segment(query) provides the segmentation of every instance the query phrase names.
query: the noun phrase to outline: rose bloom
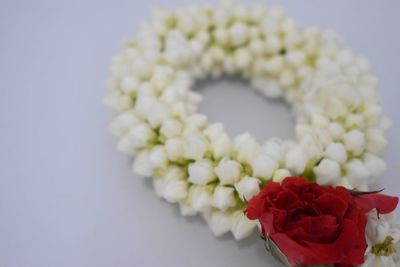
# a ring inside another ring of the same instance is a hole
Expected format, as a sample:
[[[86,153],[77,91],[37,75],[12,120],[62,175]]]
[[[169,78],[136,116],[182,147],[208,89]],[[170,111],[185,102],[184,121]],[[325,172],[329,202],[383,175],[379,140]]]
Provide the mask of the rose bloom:
[[[397,206],[398,198],[373,193],[369,194],[355,194],[343,187],[320,186],[303,178],[289,177],[284,179],[281,184],[273,182],[267,184],[259,194],[249,200],[245,213],[248,218],[253,220],[258,219],[262,227],[262,237],[271,239],[285,256],[290,264],[294,266],[301,265],[332,264],[336,266],[351,266],[364,263],[364,256],[367,246],[365,231],[367,219],[365,214],[376,207],[378,213],[384,214],[393,211]]]

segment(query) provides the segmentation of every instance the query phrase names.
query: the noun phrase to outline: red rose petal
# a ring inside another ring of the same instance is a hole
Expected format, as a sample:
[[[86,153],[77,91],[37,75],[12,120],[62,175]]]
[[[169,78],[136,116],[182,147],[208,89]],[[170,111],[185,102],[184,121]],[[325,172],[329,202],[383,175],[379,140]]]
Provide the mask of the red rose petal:
[[[394,197],[380,194],[374,194],[369,194],[361,195],[354,197],[357,206],[361,209],[366,213],[370,211],[375,208],[377,209],[379,215],[380,214],[384,214],[392,212],[397,206],[399,201],[398,197]]]

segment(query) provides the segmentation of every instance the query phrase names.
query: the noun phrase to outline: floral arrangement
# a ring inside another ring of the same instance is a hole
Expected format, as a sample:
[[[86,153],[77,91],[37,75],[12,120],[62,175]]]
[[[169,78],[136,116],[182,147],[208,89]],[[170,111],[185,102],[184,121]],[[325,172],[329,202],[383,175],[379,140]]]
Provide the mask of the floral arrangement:
[[[316,265],[355,266],[398,266],[400,262],[400,228],[392,222],[392,212],[397,204],[397,198],[381,195],[377,192],[368,192],[368,187],[387,169],[381,155],[387,143],[384,132],[391,124],[383,113],[378,92],[378,83],[366,58],[353,52],[337,34],[328,30],[300,27],[279,8],[224,2],[217,6],[191,6],[174,10],[155,9],[153,19],[141,24],[136,35],[126,40],[124,48],[113,57],[104,102],[119,113],[110,125],[110,131],[119,138],[117,149],[134,157],[133,171],[143,177],[152,177],[156,194],[169,202],[179,203],[182,215],[188,216],[200,213],[216,236],[231,232],[236,239],[246,238],[258,227],[268,249],[288,266]],[[291,105],[296,122],[296,136],[295,140],[270,139],[260,144],[248,132],[235,137],[229,136],[221,123],[209,123],[205,115],[196,112],[202,96],[191,89],[194,81],[211,76],[217,77],[224,75],[238,75],[250,81],[255,90],[268,98],[282,98]]]

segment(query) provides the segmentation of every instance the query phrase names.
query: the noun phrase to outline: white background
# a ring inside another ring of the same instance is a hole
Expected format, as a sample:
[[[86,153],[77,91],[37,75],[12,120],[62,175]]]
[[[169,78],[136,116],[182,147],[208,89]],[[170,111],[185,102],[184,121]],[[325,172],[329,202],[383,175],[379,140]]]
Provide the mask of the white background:
[[[207,226],[198,218],[182,218],[176,206],[159,200],[153,192],[150,182],[131,174],[129,158],[116,152],[114,138],[105,130],[112,113],[100,103],[105,90],[104,84],[111,56],[120,46],[122,37],[130,35],[140,20],[149,19],[150,7],[159,4],[172,7],[196,1],[133,1],[34,1],[2,0],[0,4],[0,267],[31,267],[164,266],[276,266],[263,248],[263,244],[256,234],[244,241],[236,242],[230,235],[214,238]],[[282,5],[302,26],[317,25],[334,29],[342,35],[353,49],[370,57],[374,64],[374,70],[380,80],[385,110],[394,123],[390,133],[390,144],[385,155],[389,167],[381,182],[387,193],[400,195],[400,120],[399,111],[400,69],[399,50],[400,2],[395,0],[342,0],[322,1],[268,1]],[[249,130],[260,140],[273,136],[293,137],[293,127],[288,108],[284,104],[264,100],[249,90],[247,84],[219,81],[201,86],[206,99],[200,108],[211,120],[224,122],[229,132],[234,135]]]

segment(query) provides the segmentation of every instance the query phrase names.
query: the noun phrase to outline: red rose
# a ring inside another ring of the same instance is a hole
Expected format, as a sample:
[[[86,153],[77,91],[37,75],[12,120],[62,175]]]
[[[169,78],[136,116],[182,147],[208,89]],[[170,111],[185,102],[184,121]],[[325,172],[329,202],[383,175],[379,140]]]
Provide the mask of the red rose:
[[[397,207],[398,198],[377,194],[368,194],[353,196],[350,191],[343,187],[320,186],[303,178],[297,178],[291,177],[284,180],[281,184],[273,182],[267,184],[261,192],[249,201],[245,213],[249,219],[258,219],[262,227],[262,237],[271,239],[285,256],[290,264],[297,265],[332,264],[343,266],[356,265],[364,262],[364,255],[367,245],[365,236],[366,218],[366,213],[375,208],[382,214],[391,212]]]

